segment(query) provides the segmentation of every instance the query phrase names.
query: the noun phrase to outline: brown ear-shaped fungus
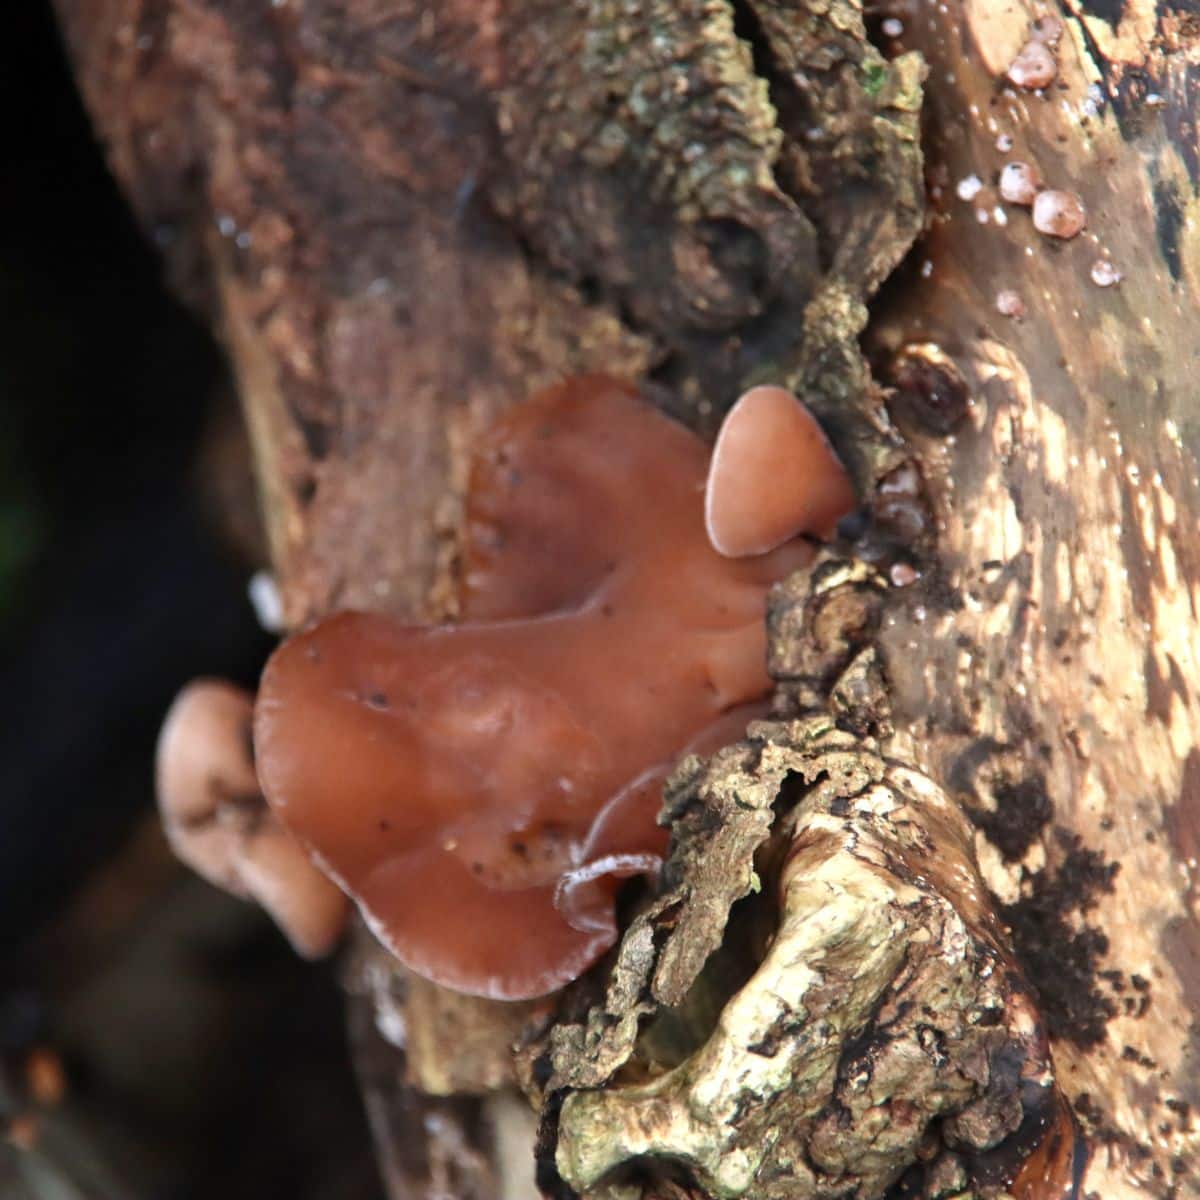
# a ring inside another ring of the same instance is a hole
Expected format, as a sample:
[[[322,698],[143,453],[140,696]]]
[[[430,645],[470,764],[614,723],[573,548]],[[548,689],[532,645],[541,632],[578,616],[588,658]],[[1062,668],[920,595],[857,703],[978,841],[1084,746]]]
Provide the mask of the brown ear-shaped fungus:
[[[203,679],[188,684],[173,702],[160,733],[156,757],[156,789],[166,837],[178,857],[206,880],[243,899],[254,899],[269,913],[301,956],[313,958],[329,953],[338,940],[349,910],[344,896],[310,860],[302,846],[280,826],[264,802],[255,772],[251,743],[253,700],[249,693],[224,681]]]
[[[713,452],[705,491],[705,520],[711,544],[720,554],[735,558],[763,554],[804,532],[828,537],[838,520],[854,508],[855,498],[851,483],[814,416],[790,391],[778,386],[758,386],[744,393],[724,418]]]
[[[267,666],[259,696],[255,732],[260,777],[272,808],[354,898],[380,939],[414,971],[446,986],[503,1000],[549,993],[580,974],[615,941],[614,896],[620,877],[653,869],[664,851],[665,835],[655,824],[663,776],[689,744],[705,750],[736,738],[729,712],[766,694],[764,607],[766,588],[811,556],[801,542],[745,562],[722,559],[707,542],[702,501],[708,453],[697,438],[612,380],[585,376],[553,389],[517,408],[491,430],[477,451],[470,483],[461,588],[463,625],[433,628],[407,626],[382,615],[344,612],[285,642]],[[718,741],[703,742],[705,731],[724,718]]]

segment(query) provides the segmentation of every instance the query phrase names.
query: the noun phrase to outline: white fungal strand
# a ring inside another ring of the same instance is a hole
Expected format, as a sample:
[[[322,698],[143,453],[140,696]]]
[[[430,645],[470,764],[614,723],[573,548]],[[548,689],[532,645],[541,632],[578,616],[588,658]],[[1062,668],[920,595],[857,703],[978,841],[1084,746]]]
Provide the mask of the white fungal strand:
[[[1014,161],[1005,165],[1001,170],[999,177],[999,191],[1002,198],[1009,203],[1025,206],[1032,205],[1040,187],[1040,179],[1035,168],[1026,162]]]
[[[1030,39],[1020,50],[1006,72],[1009,79],[1015,86],[1028,90],[1038,90],[1043,89],[1053,82],[1057,74],[1057,63],[1053,52],[1044,41]]]
[[[251,577],[247,586],[247,594],[260,626],[266,632],[276,634],[283,633],[286,627],[282,598],[274,576],[268,571],[260,570]]]
[[[1034,200],[1032,214],[1034,227],[1041,233],[1061,239],[1071,239],[1078,235],[1086,225],[1087,216],[1085,207],[1080,197],[1074,193],[1053,189],[1040,192]]]
[[[1118,283],[1122,278],[1122,273],[1116,268],[1112,262],[1106,259],[1100,259],[1093,264],[1090,272],[1093,283],[1101,287],[1110,287]]]

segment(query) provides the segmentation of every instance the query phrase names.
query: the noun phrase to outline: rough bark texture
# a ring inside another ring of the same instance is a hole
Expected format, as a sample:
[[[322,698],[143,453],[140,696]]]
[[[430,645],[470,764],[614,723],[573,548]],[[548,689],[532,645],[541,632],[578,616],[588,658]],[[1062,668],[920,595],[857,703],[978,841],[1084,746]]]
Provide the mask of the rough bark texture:
[[[1100,1194],[1195,1192],[1200,1171],[1190,1113],[1200,1101],[1200,949],[1197,901],[1196,693],[1198,638],[1196,323],[1200,262],[1196,120],[1200,94],[1195,16],[1146,4],[1084,5],[1066,21],[1057,81],[1043,98],[997,87],[996,73],[1011,59],[1027,30],[993,5],[968,3],[960,14],[933,12],[913,24],[913,40],[931,61],[925,143],[943,206],[918,259],[933,266],[898,283],[871,336],[886,375],[914,344],[939,347],[946,361],[909,375],[913,435],[939,527],[939,563],[890,615],[883,637],[899,725],[909,730],[920,764],[959,795],[977,824],[984,872],[1035,986],[1052,1038],[1058,1076],[1097,1145],[1088,1179]],[[1048,243],[1013,209],[1007,226],[977,222],[996,203],[991,181],[1007,157],[1033,162],[1048,182],[1080,193],[1090,214],[1087,233],[1066,244]],[[931,438],[917,415],[932,391],[959,392],[967,408],[950,438]],[[1023,296],[1028,315],[1016,324],[995,312],[995,293],[1006,287]],[[1091,268],[1108,259],[1125,274],[1117,287],[1097,287]],[[956,182],[975,174],[987,185],[970,203],[955,198]],[[996,144],[1007,133],[1016,144],[1006,156]]]
[[[745,384],[766,377],[798,386],[822,415],[862,486],[868,519],[822,568],[781,588],[771,607],[778,722],[677,781],[675,851],[660,893],[632,922],[609,975],[580,982],[559,1012],[462,1004],[406,979],[367,948],[351,970],[363,1080],[395,1197],[524,1195],[480,1101],[424,1093],[484,1093],[515,1077],[543,1106],[540,1183],[610,1197],[996,1194],[1050,1196],[1052,1184],[1106,1197],[1197,1195],[1200,802],[1196,520],[1200,505],[1193,406],[1200,35],[1182,6],[1136,1],[1064,9],[1058,80],[1045,95],[1012,92],[1000,77],[1043,9],[983,1],[907,8],[882,57],[850,0],[386,4],[373,0],[57,0],[82,87],[117,173],[184,291],[213,316],[237,372],[255,449],[272,553],[291,625],[345,605],[441,618],[447,614],[465,447],[496,412],[563,374],[600,368],[643,379],[651,395],[702,430]],[[1089,232],[1053,245],[993,194],[996,170],[1017,156],[1086,200]],[[869,299],[921,231],[920,115],[931,204],[924,240],[880,300],[866,337],[879,388],[857,349]],[[1091,281],[1101,257],[1125,272],[1119,287]],[[1023,321],[996,311],[1002,288],[1024,300]]]

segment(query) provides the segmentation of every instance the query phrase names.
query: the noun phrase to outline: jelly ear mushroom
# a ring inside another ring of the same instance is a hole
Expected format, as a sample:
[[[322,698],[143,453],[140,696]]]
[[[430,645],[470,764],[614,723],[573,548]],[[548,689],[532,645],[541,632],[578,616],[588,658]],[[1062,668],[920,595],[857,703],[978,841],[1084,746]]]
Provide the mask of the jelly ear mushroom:
[[[792,393],[779,386],[758,386],[744,393],[726,415],[714,447],[705,489],[705,520],[709,539],[715,551],[731,559],[763,554],[802,534],[830,536],[838,520],[855,507],[855,497],[851,482],[816,419]]]
[[[282,828],[265,804],[256,775],[251,744],[253,699],[246,691],[220,680],[196,680],[185,687],[171,706],[159,737],[156,759],[156,788],[165,834],[177,857],[211,883],[240,898],[255,900],[268,912],[299,954],[307,958],[321,957],[333,949],[345,924],[349,903],[336,886],[324,877],[298,842]]]
[[[460,624],[418,628],[377,613],[336,613],[285,642],[266,665],[257,702],[255,733],[260,778],[274,815],[316,852],[357,904],[377,938],[415,973],[449,988],[508,1001],[553,993],[596,961],[617,940],[615,894],[630,875],[652,872],[665,851],[666,834],[656,823],[664,776],[714,723],[767,695],[765,611],[767,588],[811,559],[811,548],[796,540],[768,555],[734,562],[715,553],[705,532],[701,505],[709,450],[699,438],[649,405],[627,383],[592,375],[571,379],[518,405],[481,436],[474,449],[459,574]],[[716,744],[736,740],[748,719],[742,713]]]

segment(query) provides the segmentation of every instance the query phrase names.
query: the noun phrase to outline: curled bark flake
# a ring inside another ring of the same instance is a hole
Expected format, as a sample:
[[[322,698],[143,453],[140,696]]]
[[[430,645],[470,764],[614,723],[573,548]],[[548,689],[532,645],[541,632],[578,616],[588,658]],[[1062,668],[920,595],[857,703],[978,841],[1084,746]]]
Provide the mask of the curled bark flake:
[[[858,652],[870,644],[879,626],[887,587],[869,564],[828,558],[814,567],[811,575],[795,574],[771,591],[768,608],[769,650],[768,670],[800,711],[819,706]]]
[[[903,1176],[908,1196],[940,1196],[951,1183],[996,1197],[1037,1169],[1065,1192],[1080,1154],[1075,1129],[1055,1084],[1044,1027],[974,860],[974,829],[960,805],[915,768],[880,757],[878,739],[890,733],[889,691],[875,640],[888,587],[874,567],[829,556],[779,587],[771,597],[771,671],[780,681],[779,708],[802,716],[751,726],[747,742],[679,773],[668,808],[678,817],[666,890],[633,925],[618,954],[620,986],[555,1048],[555,1168],[571,1188],[593,1197],[653,1196],[658,1178],[685,1179],[705,1197],[877,1197]],[[737,802],[750,796],[758,825],[738,847],[737,879],[753,868],[771,882],[770,893],[756,900],[768,910],[773,932],[742,986],[722,1001],[688,1050],[673,1060],[655,1051],[655,1028],[714,1006],[704,962],[723,934],[726,943],[746,929],[747,888],[727,888],[715,910],[702,906],[712,884],[688,888],[711,864],[710,849],[748,819]],[[662,988],[664,963],[688,964]],[[623,1190],[636,1174],[639,1190]]]
[[[790,767],[770,745],[741,743],[718,753],[705,768],[696,758],[684,763],[666,787],[665,815],[673,827],[671,854],[664,868],[660,893],[629,927],[616,954],[604,1003],[591,1010],[582,1024],[560,1024],[550,1032],[550,1058],[554,1073],[548,1089],[595,1087],[607,1081],[633,1054],[642,1020],[661,1005],[679,1006],[687,997],[708,958],[720,945],[733,904],[761,887],[755,867],[755,854],[768,838],[774,818],[773,805]]]
[[[707,1040],[679,1064],[632,1085],[618,1081],[566,1095],[559,1118],[556,1166],[571,1187],[586,1192],[632,1168],[676,1171],[681,1163],[706,1197],[877,1197],[922,1153],[978,1154],[1000,1145],[1051,1092],[1053,1083],[1045,1042],[1024,983],[1012,963],[973,864],[970,828],[956,805],[918,772],[891,765],[823,717],[755,726],[740,758],[720,755],[685,785],[691,795],[732,794],[792,777],[804,782],[803,796],[785,820],[787,855],[780,877],[778,931],[755,973],[724,1007]],[[687,879],[688,856],[680,836],[673,863]]]

